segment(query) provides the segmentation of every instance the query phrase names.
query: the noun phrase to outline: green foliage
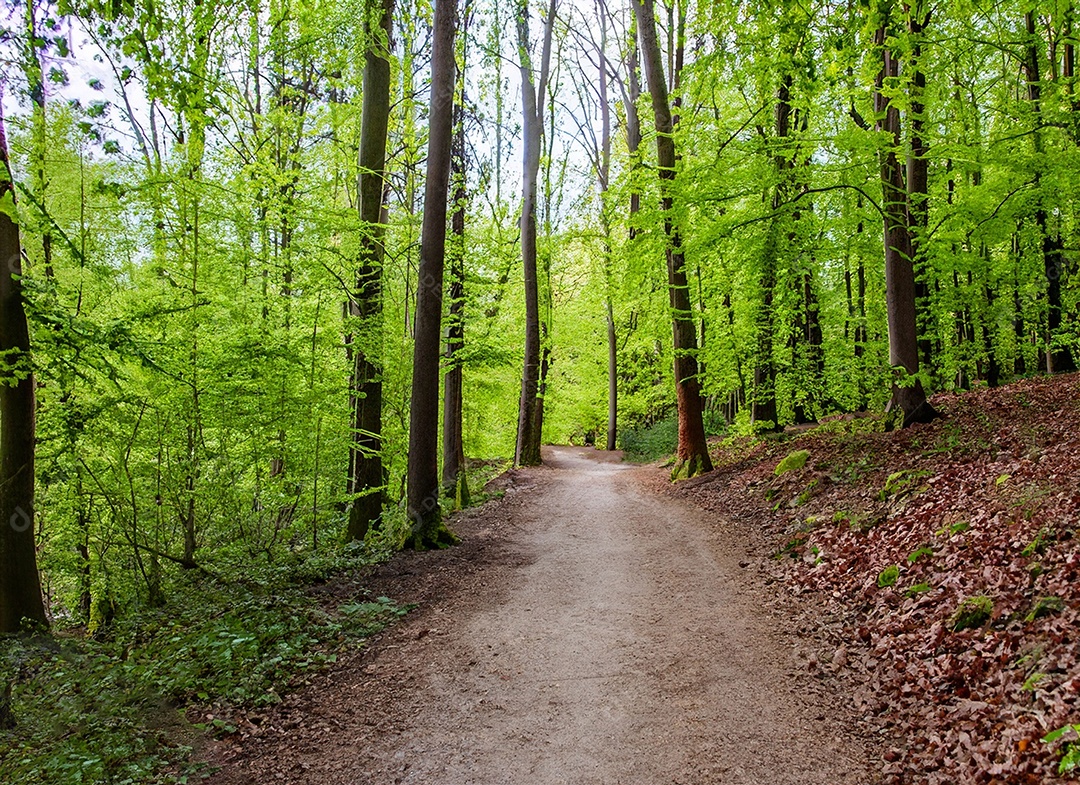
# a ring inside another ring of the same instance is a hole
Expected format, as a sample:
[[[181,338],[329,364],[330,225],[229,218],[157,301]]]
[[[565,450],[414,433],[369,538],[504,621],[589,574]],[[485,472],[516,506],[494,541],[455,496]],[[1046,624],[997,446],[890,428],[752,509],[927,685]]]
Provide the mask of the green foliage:
[[[669,416],[650,424],[624,429],[619,433],[618,446],[623,450],[627,460],[638,462],[652,462],[670,455],[677,448],[678,432],[678,423],[675,417]]]
[[[988,622],[993,612],[993,601],[984,594],[971,597],[964,598],[960,603],[949,619],[949,628],[955,632],[980,627]]]
[[[920,594],[928,592],[932,590],[932,588],[927,582],[921,582],[912,585],[905,590],[905,595],[910,598],[918,596]]]
[[[932,547],[928,546],[923,546],[910,553],[907,557],[907,561],[910,563],[915,563],[924,556],[930,556],[934,553]]]
[[[777,464],[774,471],[774,476],[780,476],[788,472],[799,470],[805,467],[810,455],[809,450],[797,450],[790,453]]]
[[[1047,744],[1055,744],[1061,741],[1060,748],[1061,758],[1058,769],[1060,774],[1068,774],[1080,768],[1080,724],[1074,724],[1060,727],[1045,735],[1041,740]]]
[[[1045,527],[1040,529],[1034,538],[1021,551],[1022,556],[1029,557],[1044,553],[1047,545],[1056,539],[1056,535],[1052,528]]]
[[[890,498],[904,499],[916,495],[926,488],[920,485],[920,481],[931,475],[931,472],[923,470],[901,470],[890,475],[878,495],[879,500],[884,501]]]
[[[1025,617],[1025,621],[1030,622],[1059,613],[1064,609],[1064,604],[1061,598],[1053,596],[1045,596],[1038,599]]]
[[[186,581],[182,602],[123,615],[100,639],[82,638],[75,633],[54,638],[0,638],[0,683],[14,683],[12,709],[17,727],[0,733],[0,759],[4,760],[5,781],[20,784],[63,782],[103,783],[168,781],[165,764],[178,764],[180,773],[186,772],[185,756],[199,736],[186,722],[183,708],[192,704],[215,706],[214,714],[227,717],[229,706],[255,707],[276,703],[293,680],[335,661],[338,654],[409,610],[386,597],[368,598],[359,588],[347,602],[325,605],[309,582],[334,578],[340,581],[372,561],[372,553],[355,548],[336,557],[316,556],[248,574],[242,581],[225,583],[192,575]],[[231,733],[229,722],[221,718],[202,727],[222,733]]]
[[[894,564],[886,567],[878,574],[876,583],[879,588],[886,588],[894,586],[897,582],[900,574],[900,569],[899,565]]]

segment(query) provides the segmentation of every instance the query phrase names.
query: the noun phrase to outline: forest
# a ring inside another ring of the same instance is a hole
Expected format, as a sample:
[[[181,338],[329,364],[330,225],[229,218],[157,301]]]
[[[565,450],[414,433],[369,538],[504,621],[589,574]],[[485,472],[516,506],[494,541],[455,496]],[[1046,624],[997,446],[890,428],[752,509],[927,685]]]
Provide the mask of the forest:
[[[77,630],[89,639],[138,642],[147,623],[160,632],[196,592],[274,592],[278,583],[400,550],[447,547],[457,541],[449,514],[484,498],[483,483],[508,468],[541,464],[541,444],[595,445],[650,461],[670,453],[672,481],[711,472],[710,437],[769,435],[836,415],[872,412],[890,432],[938,417],[928,398],[1075,370],[1080,344],[1080,105],[1073,3],[1054,0],[934,3],[929,0],[546,0],[241,0],[4,0],[0,132],[0,427],[0,633]],[[1,676],[0,726],[28,655],[16,652]],[[405,611],[383,597],[362,607],[363,628]],[[195,675],[177,693],[203,692]]]

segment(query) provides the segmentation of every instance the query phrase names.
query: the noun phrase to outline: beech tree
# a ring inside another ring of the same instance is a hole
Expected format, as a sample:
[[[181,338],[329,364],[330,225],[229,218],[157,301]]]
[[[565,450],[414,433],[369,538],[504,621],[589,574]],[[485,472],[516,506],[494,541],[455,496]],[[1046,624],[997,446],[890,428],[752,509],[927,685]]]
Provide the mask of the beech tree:
[[[522,0],[517,17],[517,41],[523,108],[523,142],[521,232],[521,250],[523,267],[525,315],[524,359],[515,454],[515,464],[524,466],[541,464],[542,409],[538,402],[541,371],[541,334],[538,273],[537,268],[537,192],[544,127],[544,114],[550,65],[553,30],[557,0],[550,0],[543,24],[543,38],[539,74],[534,73],[529,31],[530,14],[527,0]]]
[[[638,24],[646,76],[654,115],[659,176],[661,184],[661,207],[667,244],[666,250],[669,292],[675,355],[674,359],[678,420],[678,442],[672,478],[689,477],[712,470],[702,417],[702,402],[697,362],[697,333],[693,316],[681,237],[675,218],[673,186],[676,178],[676,153],[671,109],[657,34],[653,0],[632,0]]]
[[[350,313],[355,317],[359,337],[348,340],[353,362],[351,390],[353,415],[353,441],[350,451],[350,470],[348,476],[348,493],[353,496],[349,517],[348,538],[362,541],[369,528],[381,520],[386,485],[382,457],[382,280],[384,255],[384,221],[385,165],[390,106],[391,77],[390,56],[394,0],[368,0],[364,10],[367,41],[363,81],[362,123],[359,142],[358,207],[360,222],[360,265],[356,280],[356,292],[349,302]]]
[[[439,547],[453,543],[456,539],[442,521],[439,502],[438,437],[441,326],[447,211],[451,157],[455,84],[455,37],[457,9],[455,0],[444,0],[436,4],[433,30],[432,69],[427,160],[422,235],[417,285],[415,341],[413,356],[413,375],[409,427],[408,474],[408,517],[411,523],[411,534],[407,544],[414,548]]]
[[[32,365],[30,339],[22,288],[22,255],[13,176],[10,165],[3,114],[0,108],[0,261],[0,380],[0,633],[18,632],[24,621],[47,625],[36,559],[35,525],[35,379]]]
[[[874,98],[876,129],[886,135],[886,143],[879,153],[879,160],[884,228],[884,251],[890,363],[903,377],[894,380],[892,403],[902,411],[904,427],[916,422],[928,422],[939,415],[928,402],[919,374],[918,337],[916,315],[916,297],[912,232],[908,208],[909,200],[904,168],[898,151],[903,149],[900,110],[886,86],[899,80],[900,59],[889,43],[891,28],[891,4],[885,3],[876,8],[880,16],[874,38],[874,50],[881,59],[881,66],[875,83]]]
[[[447,310],[448,322],[445,355],[447,368],[444,378],[443,413],[443,458],[442,481],[444,494],[456,510],[469,506],[470,498],[465,460],[463,411],[464,403],[464,383],[462,355],[464,348],[465,312],[465,260],[467,251],[466,226],[468,203],[466,119],[466,81],[468,29],[471,18],[471,1],[465,0],[459,37],[461,65],[454,107],[454,136],[452,144],[451,185],[453,189],[451,227],[449,306]]]

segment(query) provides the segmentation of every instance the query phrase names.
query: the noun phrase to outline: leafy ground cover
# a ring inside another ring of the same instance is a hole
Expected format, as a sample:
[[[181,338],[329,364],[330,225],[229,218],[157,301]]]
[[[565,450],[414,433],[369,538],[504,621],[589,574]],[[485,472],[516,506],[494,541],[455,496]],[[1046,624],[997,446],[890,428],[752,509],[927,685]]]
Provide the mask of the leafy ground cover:
[[[314,674],[335,663],[343,652],[363,646],[367,638],[411,609],[368,590],[373,570],[397,550],[409,530],[402,511],[394,508],[369,543],[277,555],[272,563],[251,564],[251,558],[219,554],[201,570],[186,571],[167,587],[164,607],[123,607],[95,633],[58,621],[53,636],[0,636],[0,780],[6,785],[39,785],[43,783],[181,783],[200,780],[208,771],[188,754],[204,745],[206,736],[239,737],[291,691],[309,683]],[[474,505],[491,498],[483,486],[509,467],[506,460],[471,461],[468,468]]]
[[[7,685],[9,697],[0,731],[0,765],[5,783],[114,783],[186,782],[199,779],[200,770],[186,762],[201,733],[228,734],[235,732],[231,719],[238,707],[259,708],[279,702],[282,694],[336,659],[341,650],[363,644],[363,639],[408,610],[385,597],[370,597],[362,586],[363,578],[381,554],[369,548],[355,546],[340,552],[312,555],[244,574],[242,579],[224,581],[192,573],[183,586],[171,587],[178,600],[158,609],[146,609],[123,616],[98,637],[87,636],[81,627],[52,636],[9,638],[0,641],[0,685]]]
[[[841,417],[808,431],[769,439],[735,438],[715,444],[717,469],[710,475],[682,483],[674,490],[754,533],[769,558],[768,570],[789,592],[809,598],[824,632],[821,654],[808,660],[809,671],[851,680],[856,708],[871,729],[894,741],[883,746],[882,770],[888,783],[1055,783],[1080,771],[1080,650],[1077,639],[1080,598],[1080,375],[1024,380],[999,389],[935,396],[933,403],[946,418],[901,432],[883,433],[877,417]],[[804,467],[794,469],[790,455],[808,451]]]

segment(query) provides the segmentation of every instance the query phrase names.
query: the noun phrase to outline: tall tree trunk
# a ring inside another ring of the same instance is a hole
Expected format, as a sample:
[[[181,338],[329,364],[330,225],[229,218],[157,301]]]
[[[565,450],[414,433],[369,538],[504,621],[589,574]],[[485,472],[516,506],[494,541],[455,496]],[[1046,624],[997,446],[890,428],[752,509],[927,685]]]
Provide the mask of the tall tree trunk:
[[[451,181],[454,190],[451,229],[449,306],[448,313],[449,320],[445,353],[446,367],[444,378],[443,424],[443,463],[442,476],[443,492],[455,509],[461,509],[470,503],[465,464],[463,422],[463,371],[461,355],[464,344],[465,275],[464,266],[466,252],[465,229],[467,204],[465,111],[466,101],[464,72],[467,53],[466,46],[471,0],[465,0],[463,12],[461,54],[462,72],[459,78],[458,97],[455,103],[454,139],[452,144]]]
[[[674,217],[674,188],[676,173],[676,151],[671,110],[657,35],[653,0],[632,0],[640,34],[644,65],[652,101],[657,139],[658,169],[661,187],[661,206],[668,243],[666,249],[670,306],[672,314],[675,376],[678,419],[678,441],[675,466],[672,471],[673,479],[694,476],[712,469],[703,423],[702,400],[698,378],[696,325],[693,316],[681,239]]]
[[[618,418],[618,386],[617,379],[618,351],[614,309],[611,228],[610,211],[607,192],[609,187],[611,150],[611,109],[608,96],[607,25],[607,14],[602,0],[596,0],[596,15],[601,25],[598,53],[599,105],[601,117],[601,140],[597,158],[600,205],[603,236],[603,257],[605,281],[605,306],[608,364],[608,411],[605,450],[610,451],[616,450]]]
[[[529,40],[529,17],[527,1],[520,4],[517,22],[517,30],[522,88],[523,118],[523,158],[521,244],[524,275],[525,323],[524,359],[515,454],[515,464],[523,466],[541,464],[541,434],[537,427],[541,420],[538,411],[539,380],[541,367],[541,337],[539,305],[539,283],[537,265],[537,190],[544,120],[543,116],[555,13],[556,0],[551,0],[545,22],[539,81],[535,84]]]
[[[1063,245],[1060,233],[1050,231],[1045,204],[1047,200],[1040,190],[1040,174],[1036,171],[1034,182],[1038,195],[1038,205],[1034,216],[1041,240],[1046,283],[1047,323],[1045,356],[1046,368],[1049,373],[1071,371],[1077,369],[1069,347],[1053,345],[1062,321],[1061,280],[1064,274]],[[1028,97],[1035,119],[1032,137],[1036,155],[1040,159],[1044,153],[1044,144],[1042,132],[1041,84],[1039,66],[1039,55],[1035,13],[1028,11],[1025,16],[1025,25],[1028,38],[1025,50],[1025,71],[1028,89]]]
[[[384,253],[385,214],[383,208],[385,188],[385,167],[391,84],[390,56],[394,0],[367,0],[365,11],[365,30],[368,42],[365,57],[361,130],[358,159],[358,209],[361,226],[359,265],[355,294],[350,303],[350,311],[358,321],[359,338],[352,342],[352,440],[350,448],[349,493],[354,497],[349,511],[348,540],[360,540],[381,520],[386,482],[382,458],[382,273]]]
[[[34,187],[32,201],[36,202],[42,246],[42,257],[46,277],[50,279],[54,276],[52,252],[52,228],[47,206],[47,192],[48,180],[46,166],[47,133],[46,96],[41,53],[39,48],[43,43],[37,27],[36,0],[26,0],[25,18],[26,24],[27,48],[23,68],[32,105],[32,140],[30,156]]]
[[[198,529],[197,498],[201,469],[202,419],[200,381],[200,324],[202,302],[200,298],[201,229],[200,190],[206,145],[206,128],[210,121],[204,110],[208,91],[207,76],[210,59],[210,33],[213,29],[214,7],[199,0],[194,0],[191,21],[194,37],[187,67],[190,71],[194,93],[186,109],[181,112],[181,143],[184,149],[185,176],[181,184],[179,196],[180,219],[183,229],[180,252],[183,261],[191,265],[191,283],[189,291],[190,319],[190,350],[189,354],[190,380],[189,417],[186,427],[187,438],[186,473],[184,484],[184,500],[180,513],[184,542],[181,564],[187,569],[196,568],[195,555]]]
[[[629,208],[629,240],[635,240],[637,229],[635,220],[640,211],[640,191],[634,182],[633,171],[641,167],[640,148],[642,140],[641,122],[637,106],[641,93],[637,34],[636,16],[631,18],[629,28],[626,89],[624,96],[624,106],[626,113],[626,135],[631,168]]]
[[[924,99],[926,84],[926,75],[922,60],[923,33],[931,18],[931,10],[923,11],[923,4],[917,0],[907,10],[911,52],[908,69],[912,72],[908,81],[909,89],[910,147],[907,158],[908,215],[910,220],[913,263],[917,266],[915,282],[916,312],[919,351],[921,363],[928,370],[932,367],[933,353],[930,331],[932,320],[928,263],[923,241],[927,230],[928,204],[929,149],[925,137],[925,112]]]
[[[36,561],[34,520],[35,450],[35,385],[30,354],[30,340],[21,287],[21,245],[16,217],[15,191],[10,167],[2,111],[0,107],[0,244],[0,354],[5,360],[5,378],[0,378],[0,633],[17,633],[24,620],[47,625]]]
[[[439,502],[438,441],[441,325],[447,209],[453,124],[453,100],[455,81],[455,36],[457,9],[456,0],[444,0],[435,5],[434,18],[428,148],[419,271],[418,270],[412,391],[409,433],[407,511],[412,528],[408,546],[418,549],[445,546],[457,540],[442,522]]]
[[[761,297],[756,320],[757,334],[753,376],[754,384],[751,420],[759,429],[775,431],[779,429],[776,404],[775,385],[776,374],[773,354],[774,332],[774,290],[776,286],[777,262],[781,254],[783,207],[791,195],[793,185],[790,174],[792,167],[790,144],[792,107],[790,93],[793,79],[790,74],[785,74],[778,89],[775,111],[775,139],[777,151],[774,157],[774,167],[777,178],[771,205],[773,212],[762,254],[762,267],[759,278]]]
[[[908,202],[904,171],[897,155],[902,143],[899,109],[883,91],[887,80],[896,80],[899,72],[899,62],[887,44],[888,22],[884,22],[875,34],[875,45],[882,58],[882,67],[877,77],[874,96],[877,130],[887,136],[890,145],[879,152],[880,176],[883,195],[885,273],[890,365],[900,368],[905,378],[897,379],[893,384],[892,405],[901,407],[904,428],[916,422],[928,422],[939,415],[928,402],[918,375],[919,369],[915,300],[915,286],[910,223],[907,208]]]

